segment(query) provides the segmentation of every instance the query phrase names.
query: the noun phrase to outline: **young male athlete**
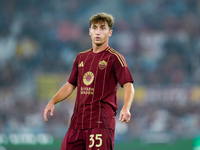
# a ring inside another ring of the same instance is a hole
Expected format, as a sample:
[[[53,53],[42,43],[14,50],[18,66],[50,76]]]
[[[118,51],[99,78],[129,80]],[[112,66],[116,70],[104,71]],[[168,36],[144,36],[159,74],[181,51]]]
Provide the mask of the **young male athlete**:
[[[69,128],[61,146],[61,150],[114,150],[114,145],[115,118],[117,107],[117,99],[116,95],[117,91],[118,83],[124,88],[124,104],[120,114],[119,121],[127,123],[130,119],[131,115],[129,111],[133,100],[134,94],[133,80],[128,68],[127,64],[123,56],[109,46],[108,45],[108,40],[113,31],[112,28],[114,21],[112,15],[104,13],[100,13],[90,17],[90,24],[89,35],[91,36],[92,44],[92,48],[86,51],[79,53],[74,61],[72,71],[67,83],[65,84],[49,102],[44,110],[44,120],[47,121],[47,113],[50,111],[51,116],[53,117],[54,105],[70,96],[70,95],[77,86],[77,94],[74,109]]]

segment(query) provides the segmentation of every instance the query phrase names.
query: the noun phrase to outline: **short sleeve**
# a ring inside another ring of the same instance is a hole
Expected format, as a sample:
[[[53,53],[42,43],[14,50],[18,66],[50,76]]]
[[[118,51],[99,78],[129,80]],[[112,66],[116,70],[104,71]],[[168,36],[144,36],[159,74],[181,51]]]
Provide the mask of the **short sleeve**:
[[[78,62],[78,54],[74,61],[70,76],[68,80],[69,83],[75,86],[77,86],[78,72],[78,64],[77,66]]]
[[[114,65],[114,69],[115,75],[117,79],[117,80],[122,87],[124,84],[129,82],[133,83],[134,81],[129,70],[127,63],[123,55],[119,54],[121,55],[117,55],[119,56],[115,58]]]

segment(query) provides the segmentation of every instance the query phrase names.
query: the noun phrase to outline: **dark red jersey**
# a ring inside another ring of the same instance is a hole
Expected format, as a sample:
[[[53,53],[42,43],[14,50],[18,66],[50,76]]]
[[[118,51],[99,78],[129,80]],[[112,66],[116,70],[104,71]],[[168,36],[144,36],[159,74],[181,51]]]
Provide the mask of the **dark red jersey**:
[[[116,97],[117,92],[118,82],[121,86],[128,82],[133,82],[133,79],[131,75],[126,62],[123,56],[113,49],[108,46],[104,51],[98,53],[94,53],[92,49],[79,53],[76,58],[74,62],[72,70],[68,82],[73,85],[77,87],[77,95],[73,114],[71,118],[70,129],[78,129],[101,128],[108,128],[115,129],[115,121],[116,111],[118,106],[117,101],[117,95]]]

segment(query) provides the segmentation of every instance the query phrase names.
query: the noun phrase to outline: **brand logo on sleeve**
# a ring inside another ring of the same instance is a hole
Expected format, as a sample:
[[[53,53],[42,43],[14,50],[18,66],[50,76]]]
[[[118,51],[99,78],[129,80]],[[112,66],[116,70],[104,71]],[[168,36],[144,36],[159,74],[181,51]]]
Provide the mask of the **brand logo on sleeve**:
[[[99,63],[99,67],[102,71],[107,65],[107,62],[104,60],[102,61],[100,61]]]
[[[80,62],[82,63],[79,63],[78,67],[84,67],[83,61]]]
[[[89,71],[85,73],[83,77],[83,81],[85,85],[89,85],[93,82],[94,78],[94,74],[90,71]]]

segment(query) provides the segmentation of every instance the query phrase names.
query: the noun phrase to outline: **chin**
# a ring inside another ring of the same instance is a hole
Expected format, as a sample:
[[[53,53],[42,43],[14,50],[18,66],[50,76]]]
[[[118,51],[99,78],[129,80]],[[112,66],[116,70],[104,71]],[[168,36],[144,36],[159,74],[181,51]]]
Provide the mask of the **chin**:
[[[94,43],[95,46],[101,46],[101,44]]]
[[[93,43],[96,44],[98,46],[102,45],[104,43],[98,42]]]

